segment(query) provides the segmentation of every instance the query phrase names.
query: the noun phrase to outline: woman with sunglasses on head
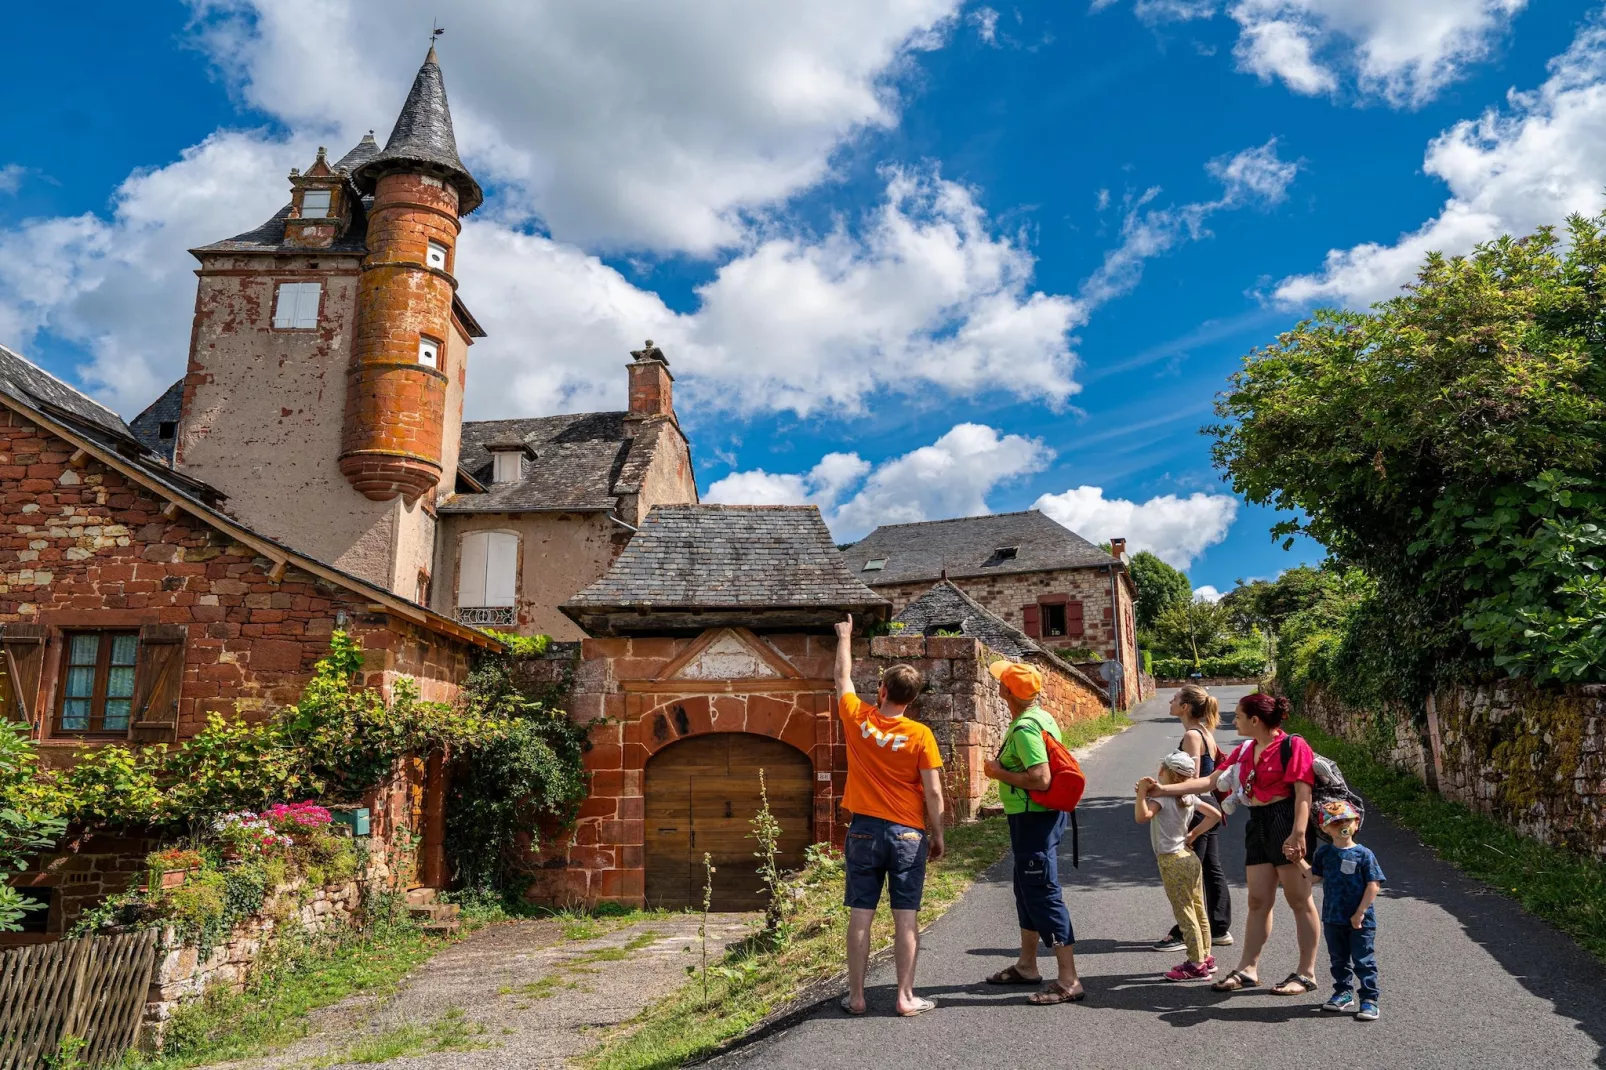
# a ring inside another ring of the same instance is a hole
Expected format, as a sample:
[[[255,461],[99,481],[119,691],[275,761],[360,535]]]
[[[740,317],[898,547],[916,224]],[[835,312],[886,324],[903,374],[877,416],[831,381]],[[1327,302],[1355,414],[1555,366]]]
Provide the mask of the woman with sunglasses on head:
[[[1209,775],[1177,784],[1153,786],[1150,795],[1179,796],[1215,790],[1227,769],[1235,769],[1248,803],[1245,858],[1249,913],[1239,967],[1211,987],[1224,993],[1259,986],[1259,958],[1272,929],[1272,910],[1279,884],[1296,921],[1299,950],[1298,969],[1270,990],[1277,995],[1296,995],[1316,990],[1314,977],[1320,921],[1309,882],[1300,863],[1312,852],[1314,833],[1311,810],[1314,782],[1313,753],[1304,739],[1289,736],[1280,728],[1289,711],[1288,699],[1253,693],[1238,701],[1234,729],[1247,739]]]

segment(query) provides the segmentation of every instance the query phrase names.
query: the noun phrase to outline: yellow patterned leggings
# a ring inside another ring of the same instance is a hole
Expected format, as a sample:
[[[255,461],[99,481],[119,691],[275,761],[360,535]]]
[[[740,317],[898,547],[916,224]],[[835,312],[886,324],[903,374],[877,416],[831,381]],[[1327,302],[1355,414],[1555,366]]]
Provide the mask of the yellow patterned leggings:
[[[1189,962],[1201,963],[1209,956],[1211,936],[1200,861],[1192,851],[1184,850],[1173,854],[1156,856],[1162,880],[1185,944]]]

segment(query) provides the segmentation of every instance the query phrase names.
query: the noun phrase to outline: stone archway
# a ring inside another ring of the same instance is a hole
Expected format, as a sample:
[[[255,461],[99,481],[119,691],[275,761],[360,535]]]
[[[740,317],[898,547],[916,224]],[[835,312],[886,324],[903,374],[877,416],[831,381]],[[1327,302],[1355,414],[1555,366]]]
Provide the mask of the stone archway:
[[[783,870],[801,867],[806,849],[813,840],[813,766],[808,756],[780,740],[743,732],[716,732],[686,737],[660,749],[644,770],[645,856],[645,897],[648,906],[674,909],[702,907],[706,854],[712,867],[712,908],[729,911],[764,909],[765,899],[751,823],[761,806],[760,769],[772,814],[781,827],[779,864]]]

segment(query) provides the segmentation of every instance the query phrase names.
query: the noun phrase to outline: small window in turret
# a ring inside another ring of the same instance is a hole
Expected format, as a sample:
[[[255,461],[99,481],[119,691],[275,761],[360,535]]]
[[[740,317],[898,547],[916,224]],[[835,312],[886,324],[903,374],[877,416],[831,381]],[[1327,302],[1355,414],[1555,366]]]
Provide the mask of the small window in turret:
[[[427,337],[420,337],[418,356],[419,363],[430,368],[439,368],[440,341]]]
[[[326,217],[330,214],[331,200],[332,195],[330,190],[307,189],[302,192],[301,218],[321,218]]]
[[[426,263],[428,267],[445,271],[447,267],[447,247],[442,243],[432,240],[428,242],[426,257]]]

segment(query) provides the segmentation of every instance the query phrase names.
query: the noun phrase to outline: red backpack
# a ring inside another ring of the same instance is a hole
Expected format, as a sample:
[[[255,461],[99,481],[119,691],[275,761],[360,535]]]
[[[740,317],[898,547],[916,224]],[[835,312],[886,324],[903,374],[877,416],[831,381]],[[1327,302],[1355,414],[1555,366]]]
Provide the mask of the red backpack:
[[[1085,791],[1086,778],[1075,756],[1047,730],[1042,730],[1042,738],[1046,750],[1051,779],[1048,789],[1027,791],[1033,802],[1048,809],[1070,813],[1073,838],[1073,866],[1079,868],[1079,831],[1076,820],[1075,811]]]

